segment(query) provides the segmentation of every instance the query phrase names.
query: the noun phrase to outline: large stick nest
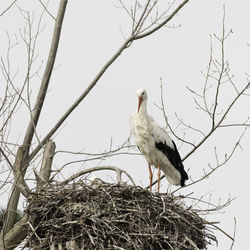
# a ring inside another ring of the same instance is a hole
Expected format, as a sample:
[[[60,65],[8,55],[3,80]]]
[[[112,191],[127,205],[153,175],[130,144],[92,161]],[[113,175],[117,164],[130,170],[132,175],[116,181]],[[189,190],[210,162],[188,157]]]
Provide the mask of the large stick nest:
[[[49,249],[51,244],[61,244],[65,246],[66,242],[74,240],[80,248],[85,249],[179,249],[183,250],[188,249],[206,249],[206,246],[217,239],[207,231],[207,225],[201,217],[189,208],[185,208],[182,197],[172,197],[167,194],[152,193],[139,187],[123,185],[103,183],[94,186],[88,185],[80,181],[69,185],[51,185],[32,194],[28,199],[28,205],[27,212],[29,216],[29,221],[30,229],[28,241],[31,249]]]

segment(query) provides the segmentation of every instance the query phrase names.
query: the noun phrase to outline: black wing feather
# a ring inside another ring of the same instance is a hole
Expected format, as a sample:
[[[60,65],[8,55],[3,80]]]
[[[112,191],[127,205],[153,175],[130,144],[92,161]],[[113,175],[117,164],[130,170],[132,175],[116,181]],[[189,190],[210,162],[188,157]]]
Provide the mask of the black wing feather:
[[[166,142],[155,142],[155,144],[156,148],[162,152],[168,159],[173,166],[180,172],[181,176],[181,186],[183,187],[185,184],[185,180],[189,179],[188,178],[188,176],[184,169],[179,153],[175,144],[174,141],[172,141],[174,146],[174,149],[173,149],[166,144]]]

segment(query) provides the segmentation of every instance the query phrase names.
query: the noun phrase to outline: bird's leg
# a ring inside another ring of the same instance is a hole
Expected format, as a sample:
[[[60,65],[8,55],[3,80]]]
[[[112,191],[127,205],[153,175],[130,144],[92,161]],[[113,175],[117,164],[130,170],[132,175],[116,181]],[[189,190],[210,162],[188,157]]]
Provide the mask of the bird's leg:
[[[150,186],[150,191],[152,191],[152,182],[153,176],[150,164],[148,163],[149,172]]]
[[[160,184],[160,173],[161,175],[160,170],[160,165],[158,161],[158,192],[159,194]]]

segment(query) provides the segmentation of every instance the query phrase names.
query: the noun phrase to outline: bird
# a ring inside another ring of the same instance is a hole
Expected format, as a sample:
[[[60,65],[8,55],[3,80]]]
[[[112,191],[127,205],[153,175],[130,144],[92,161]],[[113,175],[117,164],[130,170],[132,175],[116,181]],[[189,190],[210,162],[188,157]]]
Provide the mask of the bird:
[[[138,99],[138,104],[136,112],[130,117],[130,122],[131,132],[137,146],[146,159],[148,163],[149,176],[150,184],[150,191],[152,191],[152,182],[153,176],[151,166],[152,165],[158,169],[158,194],[160,187],[160,171],[163,171],[169,183],[177,186],[180,185],[181,187],[185,186],[185,181],[188,180],[188,176],[184,168],[180,155],[178,151],[175,143],[168,134],[165,128],[159,126],[154,120],[147,112],[147,93],[145,89],[139,89],[136,91]]]

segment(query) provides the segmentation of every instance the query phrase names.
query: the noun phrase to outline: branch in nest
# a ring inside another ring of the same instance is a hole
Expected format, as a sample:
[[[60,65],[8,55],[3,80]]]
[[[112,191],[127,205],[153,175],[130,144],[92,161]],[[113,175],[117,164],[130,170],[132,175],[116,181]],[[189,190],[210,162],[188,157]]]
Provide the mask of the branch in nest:
[[[89,168],[73,175],[69,178],[62,182],[62,184],[66,184],[78,178],[83,175],[97,171],[109,170],[114,171],[116,172],[117,176],[117,181],[118,183],[122,183],[122,179],[121,176],[123,172],[126,176],[127,176],[134,186],[135,186],[135,183],[133,179],[126,171],[114,166],[99,166],[97,167]]]

